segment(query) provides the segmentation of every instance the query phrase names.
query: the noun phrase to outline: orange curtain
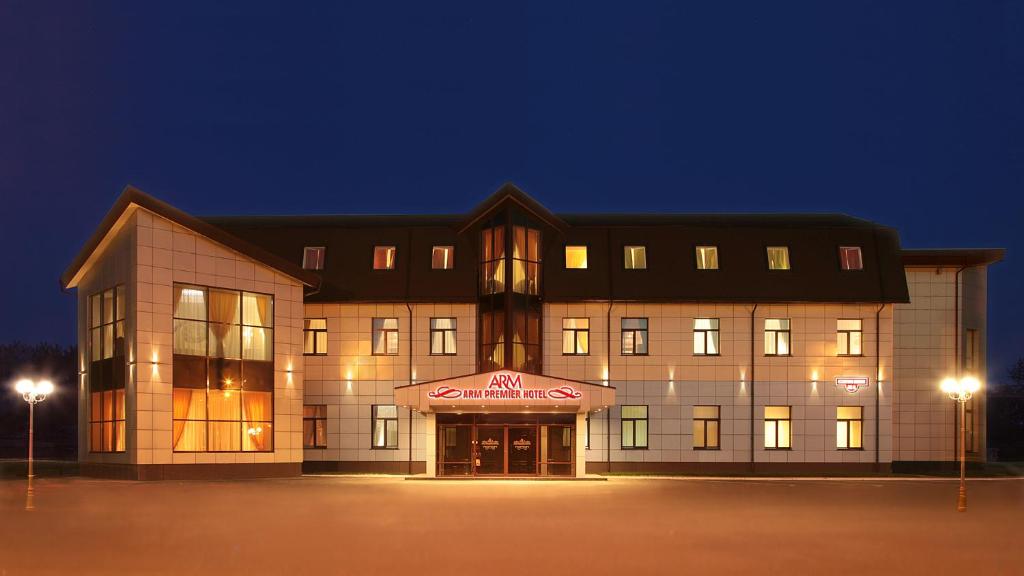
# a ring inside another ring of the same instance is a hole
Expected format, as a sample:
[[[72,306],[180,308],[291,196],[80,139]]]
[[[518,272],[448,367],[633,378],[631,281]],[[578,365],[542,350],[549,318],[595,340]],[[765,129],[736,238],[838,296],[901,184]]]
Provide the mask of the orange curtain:
[[[225,340],[233,325],[238,324],[238,316],[239,304],[237,292],[225,293],[211,290],[209,302],[210,308],[210,327],[216,338],[216,348],[211,351],[213,356],[220,357],[225,357]]]
[[[244,443],[243,450],[250,451],[264,451],[267,445],[265,439],[270,432],[269,420],[270,404],[270,394],[263,392],[245,392],[242,399],[243,421],[244,428],[243,433]]]

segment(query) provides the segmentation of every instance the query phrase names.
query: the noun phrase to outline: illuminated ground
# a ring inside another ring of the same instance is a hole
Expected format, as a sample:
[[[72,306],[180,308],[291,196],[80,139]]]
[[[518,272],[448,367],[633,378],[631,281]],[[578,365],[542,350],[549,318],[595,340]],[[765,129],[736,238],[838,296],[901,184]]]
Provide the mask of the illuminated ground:
[[[285,480],[141,483],[70,478],[37,481],[36,511],[24,512],[23,481],[0,480],[0,574],[214,573],[219,574],[530,574],[685,574],[719,572],[818,574],[1020,574],[1024,569],[1020,532],[1024,515],[1024,479],[976,481],[970,485],[968,513],[955,512],[956,481],[854,480],[702,480],[614,478],[607,482],[452,482],[406,481],[397,478],[309,477]]]

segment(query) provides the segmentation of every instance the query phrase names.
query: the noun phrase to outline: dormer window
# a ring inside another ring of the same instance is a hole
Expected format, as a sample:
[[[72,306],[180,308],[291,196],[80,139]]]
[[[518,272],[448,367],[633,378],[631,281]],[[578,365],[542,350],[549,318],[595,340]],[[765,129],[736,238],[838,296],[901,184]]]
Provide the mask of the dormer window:
[[[767,249],[768,264],[769,270],[790,270],[790,260],[787,246],[769,246]]]
[[[373,270],[392,270],[395,268],[396,246],[374,246],[373,263]]]
[[[322,270],[324,266],[324,263],[326,248],[322,246],[314,247],[308,247],[304,247],[302,267],[307,270]]]
[[[843,270],[863,270],[863,262],[861,250],[860,246],[841,246],[839,249],[839,253],[841,268]]]

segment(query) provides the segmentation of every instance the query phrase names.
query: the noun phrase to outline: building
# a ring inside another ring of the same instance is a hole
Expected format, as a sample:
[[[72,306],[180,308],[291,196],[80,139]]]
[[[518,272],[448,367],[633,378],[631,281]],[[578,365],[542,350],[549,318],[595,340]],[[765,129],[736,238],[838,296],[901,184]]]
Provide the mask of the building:
[[[892,228],[844,215],[555,214],[509,183],[470,212],[458,215],[194,217],[129,186],[61,278],[63,288],[77,288],[80,362],[80,457],[83,473],[134,478],[224,477],[298,475],[304,470],[441,475],[581,475],[588,473],[816,473],[888,470],[895,464],[952,462],[957,455],[957,411],[937,386],[947,374],[986,372],[986,267],[1003,257],[999,249],[905,250]],[[968,454],[977,461],[985,458],[985,398],[981,393],[967,406]]]

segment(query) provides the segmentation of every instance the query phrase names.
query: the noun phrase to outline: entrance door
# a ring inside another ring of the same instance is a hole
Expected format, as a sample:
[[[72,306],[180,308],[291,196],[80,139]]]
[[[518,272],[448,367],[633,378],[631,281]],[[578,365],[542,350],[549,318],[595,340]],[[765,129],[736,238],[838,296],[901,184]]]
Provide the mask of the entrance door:
[[[508,452],[508,475],[535,475],[537,471],[537,426],[510,426],[508,434],[509,441]]]
[[[505,426],[478,426],[476,429],[477,433],[476,454],[476,473],[483,475],[493,474],[501,475],[506,473],[505,462],[506,453],[505,448]]]

